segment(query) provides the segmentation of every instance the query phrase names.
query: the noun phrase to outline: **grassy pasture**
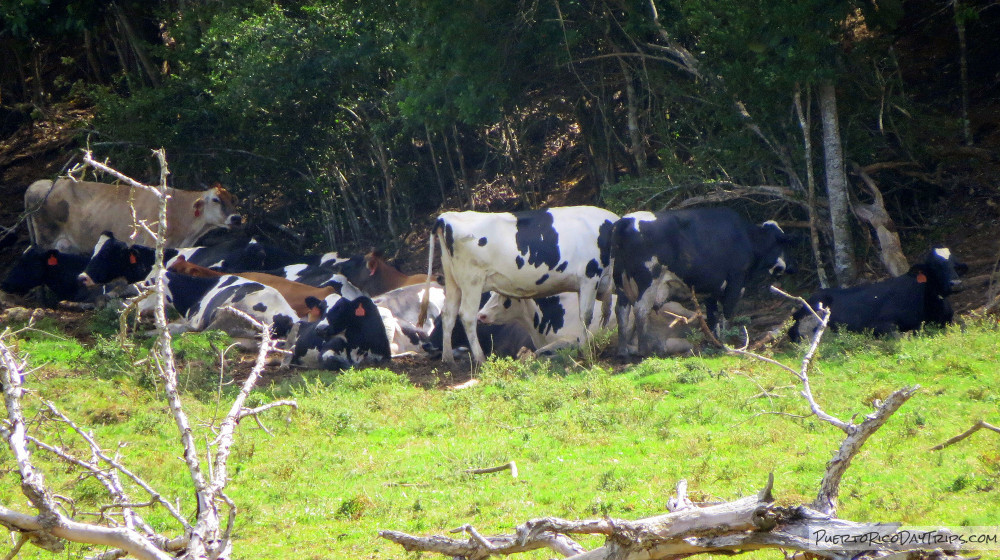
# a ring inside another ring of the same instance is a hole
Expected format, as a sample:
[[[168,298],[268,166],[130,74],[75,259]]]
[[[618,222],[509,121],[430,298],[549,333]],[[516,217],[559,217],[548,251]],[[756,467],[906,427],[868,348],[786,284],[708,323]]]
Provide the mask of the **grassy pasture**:
[[[379,528],[437,535],[469,522],[484,534],[508,532],[517,524],[537,516],[638,518],[661,513],[679,478],[687,478],[693,500],[731,500],[757,491],[774,471],[776,496],[783,505],[812,501],[826,463],[844,435],[808,414],[795,379],[770,365],[734,356],[710,356],[684,359],[650,359],[615,373],[600,364],[586,370],[554,362],[497,360],[482,368],[479,385],[457,391],[419,388],[397,373],[378,368],[341,373],[309,372],[260,388],[251,405],[277,398],[296,398],[299,411],[273,410],[263,418],[273,437],[247,419],[241,426],[230,462],[231,482],[227,493],[239,506],[235,559],[381,559],[418,557],[376,536]],[[827,335],[812,380],[815,397],[828,412],[844,419],[871,411],[871,402],[904,385],[920,384],[923,388],[864,446],[842,483],[839,516],[853,520],[900,521],[916,525],[1000,525],[1000,437],[986,432],[937,453],[927,449],[968,428],[975,420],[1000,421],[1000,329],[993,323],[974,323],[925,335],[878,341],[855,335]],[[158,386],[141,362],[146,350],[101,338],[87,347],[60,333],[57,323],[23,334],[16,343],[34,367],[26,384],[35,391],[25,405],[37,412],[39,397],[53,401],[71,417],[91,428],[108,449],[128,441],[120,451],[129,465],[190,515],[194,507],[175,429]],[[176,341],[189,412],[203,442],[213,437],[206,427],[225,412],[216,405],[219,372],[215,349],[227,346],[223,336],[187,334]],[[35,458],[55,492],[73,499],[77,512],[96,512],[103,488],[36,451]],[[25,508],[10,452],[0,449],[0,504]],[[48,441],[81,451],[81,444],[63,427],[48,422],[38,428]],[[469,476],[464,469],[498,465],[513,460],[520,469],[516,480],[508,472]],[[154,526],[173,526],[160,508],[145,514]],[[787,347],[773,356],[797,366],[799,348]],[[26,545],[19,558],[49,558],[53,555]],[[81,557],[96,550],[71,543],[66,558]],[[757,553],[746,558],[781,558],[779,553]],[[541,551],[521,558],[549,558]]]

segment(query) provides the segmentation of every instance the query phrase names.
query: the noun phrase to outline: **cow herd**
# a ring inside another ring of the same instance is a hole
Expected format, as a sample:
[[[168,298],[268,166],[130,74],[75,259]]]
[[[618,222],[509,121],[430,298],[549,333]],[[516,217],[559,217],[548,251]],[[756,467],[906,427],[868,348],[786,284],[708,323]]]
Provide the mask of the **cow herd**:
[[[339,369],[408,352],[431,353],[452,364],[460,348],[467,348],[473,360],[481,363],[487,354],[516,355],[525,348],[543,354],[586,343],[594,333],[617,325],[619,355],[677,354],[691,351],[688,320],[696,314],[682,305],[695,292],[705,303],[708,327],[721,330],[732,317],[752,277],[794,273],[790,237],[772,220],[753,226],[731,208],[706,208],[618,215],[593,206],[562,207],[513,213],[447,212],[440,215],[431,229],[427,275],[405,275],[376,252],[345,258],[333,253],[302,255],[240,236],[212,246],[193,246],[209,230],[241,225],[235,198],[218,184],[204,192],[171,190],[164,256],[166,299],[181,317],[170,326],[173,331],[221,329],[239,337],[253,334],[233,308],[269,324],[288,350],[288,362],[308,367]],[[142,289],[151,283],[156,258],[152,235],[158,211],[155,199],[143,190],[65,179],[35,182],[24,194],[32,243],[0,285],[2,291],[22,295],[37,285],[47,286],[59,299],[80,301],[115,281]],[[905,275],[878,283],[818,291],[807,300],[812,309],[829,309],[832,327],[881,334],[918,329],[925,323],[947,324],[954,316],[947,297],[960,283],[958,275],[968,270],[946,247],[937,246]],[[795,313],[790,339],[809,337],[816,327],[816,316],[805,306]],[[439,247],[443,287],[434,280],[435,251]]]

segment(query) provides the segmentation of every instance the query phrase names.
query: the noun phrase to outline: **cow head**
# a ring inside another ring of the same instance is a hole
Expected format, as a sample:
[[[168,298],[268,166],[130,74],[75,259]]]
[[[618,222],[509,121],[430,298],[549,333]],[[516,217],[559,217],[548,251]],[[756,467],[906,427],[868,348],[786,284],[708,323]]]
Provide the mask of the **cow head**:
[[[911,268],[910,273],[916,276],[918,283],[931,282],[934,290],[941,296],[945,296],[962,289],[962,282],[958,276],[968,271],[968,265],[958,261],[949,249],[942,245],[935,245],[926,256],[924,263],[915,265]]]
[[[137,264],[136,253],[130,250],[129,246],[125,243],[116,239],[112,231],[104,231],[99,238],[87,267],[78,277],[78,282],[81,286],[89,287],[110,282],[116,278],[124,275],[127,268],[131,265]]]
[[[788,251],[793,241],[774,220],[770,220],[765,222],[758,227],[753,240],[755,254],[757,258],[758,268],[764,268],[773,276],[779,276],[796,272],[797,268]]]
[[[207,224],[228,228],[242,224],[242,217],[236,210],[237,198],[216,182],[213,187],[203,192],[201,196],[194,203],[193,207],[194,217],[201,220]]]
[[[380,267],[385,265],[384,255],[382,251],[377,249],[373,249],[364,256],[365,264],[368,271],[369,275],[375,275],[377,271]]]
[[[493,291],[489,298],[479,311],[477,317],[478,321],[487,324],[497,324],[514,322],[519,317],[533,318],[537,308],[532,299],[525,299],[511,298]]]

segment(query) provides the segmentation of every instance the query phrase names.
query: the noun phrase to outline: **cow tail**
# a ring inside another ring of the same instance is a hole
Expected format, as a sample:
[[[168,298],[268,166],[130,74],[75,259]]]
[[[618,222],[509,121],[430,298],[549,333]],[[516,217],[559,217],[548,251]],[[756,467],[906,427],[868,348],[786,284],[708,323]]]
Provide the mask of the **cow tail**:
[[[429,241],[429,251],[427,277],[425,281],[423,298],[421,302],[420,311],[418,316],[417,327],[421,329],[428,317],[430,286],[433,271],[433,267],[435,248],[435,233],[437,229],[436,223],[430,232]]]

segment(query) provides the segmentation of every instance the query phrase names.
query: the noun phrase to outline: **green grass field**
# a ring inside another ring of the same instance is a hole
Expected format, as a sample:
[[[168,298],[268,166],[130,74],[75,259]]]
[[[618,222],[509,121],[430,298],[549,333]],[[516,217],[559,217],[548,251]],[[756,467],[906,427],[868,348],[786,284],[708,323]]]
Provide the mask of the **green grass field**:
[[[663,512],[678,480],[686,477],[693,500],[731,500],[758,491],[773,471],[778,502],[789,505],[812,501],[829,458],[844,434],[809,414],[795,378],[773,366],[741,357],[719,356],[679,359],[650,359],[616,373],[598,366],[588,370],[545,362],[492,361],[480,371],[478,385],[458,391],[419,388],[391,370],[369,369],[341,373],[309,372],[257,390],[252,405],[278,398],[296,398],[299,410],[274,409],[263,418],[273,437],[247,419],[241,426],[231,459],[228,494],[239,506],[234,559],[378,559],[419,557],[377,537],[380,528],[425,535],[443,533],[469,522],[484,534],[509,532],[516,525],[536,516],[639,518]],[[1000,436],[985,431],[940,452],[928,449],[979,421],[1000,422],[1000,329],[993,323],[974,323],[929,334],[882,340],[828,334],[812,377],[814,395],[828,412],[845,420],[871,412],[872,402],[905,385],[920,384],[922,389],[870,440],[849,469],[841,487],[840,517],[861,521],[900,521],[915,525],[1000,525]],[[68,415],[91,428],[108,449],[127,441],[121,452],[127,463],[190,515],[194,507],[177,435],[156,381],[144,366],[130,365],[145,352],[104,338],[85,348],[50,324],[17,338],[19,351],[31,357],[29,416],[47,440],[82,452],[82,444],[62,425],[38,422],[39,397],[53,401]],[[219,371],[213,348],[226,347],[222,336],[186,335],[177,341],[185,399],[201,442],[213,437],[207,427],[225,414],[216,403]],[[54,492],[73,498],[78,513],[96,511],[103,488],[37,451],[35,457]],[[0,504],[27,510],[10,452],[3,448]],[[465,469],[498,465],[515,460],[520,474],[465,475]],[[176,528],[162,508],[144,514],[155,526]],[[797,366],[801,348],[785,347],[772,356]],[[26,545],[19,558],[49,558],[53,555]],[[66,558],[81,557],[96,550],[71,543]],[[779,552],[760,553],[747,558],[782,558]],[[549,558],[552,553],[540,551],[520,558]],[[222,388],[224,404],[234,386]]]

